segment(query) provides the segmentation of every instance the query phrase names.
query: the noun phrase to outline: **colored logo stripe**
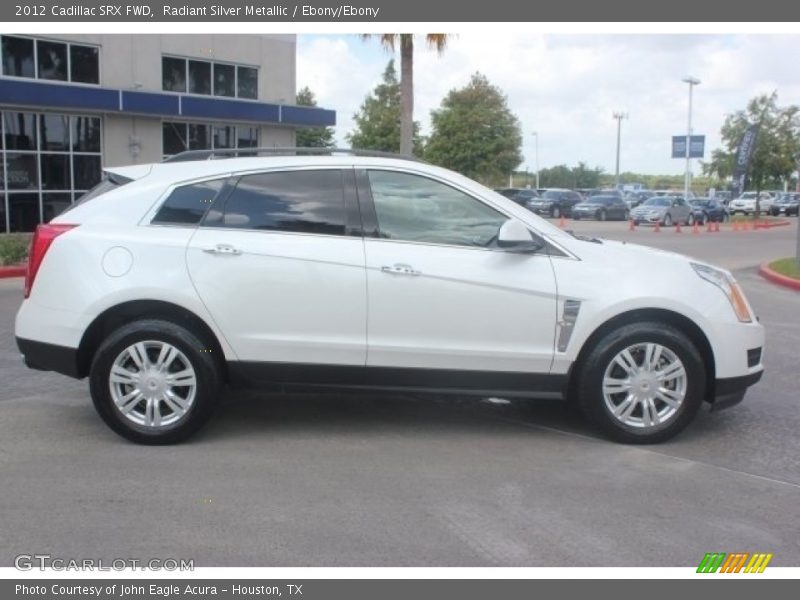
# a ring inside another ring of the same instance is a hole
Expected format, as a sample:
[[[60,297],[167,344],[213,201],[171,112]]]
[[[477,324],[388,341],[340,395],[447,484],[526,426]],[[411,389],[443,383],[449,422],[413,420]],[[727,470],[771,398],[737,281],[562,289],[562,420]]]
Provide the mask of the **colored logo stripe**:
[[[724,553],[706,553],[696,572],[701,573],[715,573],[725,558],[726,554]]]
[[[718,571],[721,573],[763,573],[773,556],[771,553],[734,553],[729,554],[723,553],[706,553],[703,559],[697,569],[696,573],[715,573]]]

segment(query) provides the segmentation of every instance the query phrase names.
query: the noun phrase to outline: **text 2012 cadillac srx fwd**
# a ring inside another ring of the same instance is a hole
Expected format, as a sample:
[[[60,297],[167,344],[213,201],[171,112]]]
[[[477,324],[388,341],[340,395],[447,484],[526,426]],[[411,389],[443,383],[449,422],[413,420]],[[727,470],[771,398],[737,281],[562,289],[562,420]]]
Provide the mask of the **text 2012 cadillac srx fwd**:
[[[576,237],[553,226],[512,201],[456,173],[408,159],[343,151],[317,155],[271,151],[240,157],[208,152],[187,153],[165,163],[109,169],[106,180],[70,209],[37,230],[32,243],[23,303],[16,318],[16,340],[28,366],[88,379],[92,398],[101,417],[118,433],[140,443],[171,443],[187,438],[210,418],[223,384],[263,386],[285,390],[358,389],[428,391],[497,396],[573,399],[593,422],[615,441],[642,443],[664,441],[686,427],[704,400],[721,407],[737,403],[761,376],[764,331],[730,272],[682,256],[625,243]]]

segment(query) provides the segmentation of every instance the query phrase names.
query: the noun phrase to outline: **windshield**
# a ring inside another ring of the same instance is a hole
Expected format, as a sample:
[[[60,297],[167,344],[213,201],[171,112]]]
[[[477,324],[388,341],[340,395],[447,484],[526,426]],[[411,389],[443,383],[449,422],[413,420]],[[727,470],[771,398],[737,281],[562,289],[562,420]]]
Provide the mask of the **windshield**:
[[[560,196],[559,192],[551,191],[545,191],[542,195],[543,198],[548,199],[558,199]]]
[[[643,205],[648,206],[670,206],[672,202],[671,198],[667,197],[653,197],[645,201]]]

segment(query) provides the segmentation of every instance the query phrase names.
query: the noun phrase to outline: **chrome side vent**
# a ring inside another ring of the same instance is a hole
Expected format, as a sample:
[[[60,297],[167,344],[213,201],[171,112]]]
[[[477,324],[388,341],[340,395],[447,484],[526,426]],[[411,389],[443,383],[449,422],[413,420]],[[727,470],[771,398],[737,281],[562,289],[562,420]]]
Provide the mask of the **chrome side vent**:
[[[557,350],[560,352],[565,352],[567,348],[577,320],[581,304],[581,302],[576,300],[565,300],[562,312],[562,317],[558,324],[559,326],[559,334],[557,344]]]

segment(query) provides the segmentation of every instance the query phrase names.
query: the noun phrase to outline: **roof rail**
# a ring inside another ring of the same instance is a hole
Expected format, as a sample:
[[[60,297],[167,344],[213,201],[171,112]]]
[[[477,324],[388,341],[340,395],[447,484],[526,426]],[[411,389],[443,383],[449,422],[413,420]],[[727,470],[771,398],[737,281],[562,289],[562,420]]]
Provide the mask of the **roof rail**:
[[[270,156],[331,155],[345,155],[365,157],[379,157],[400,159],[418,162],[425,162],[413,156],[380,151],[344,148],[300,147],[259,147],[257,148],[239,148],[204,150],[195,150],[185,151],[164,159],[163,162],[176,162],[223,159],[227,158],[248,157],[264,155]]]

